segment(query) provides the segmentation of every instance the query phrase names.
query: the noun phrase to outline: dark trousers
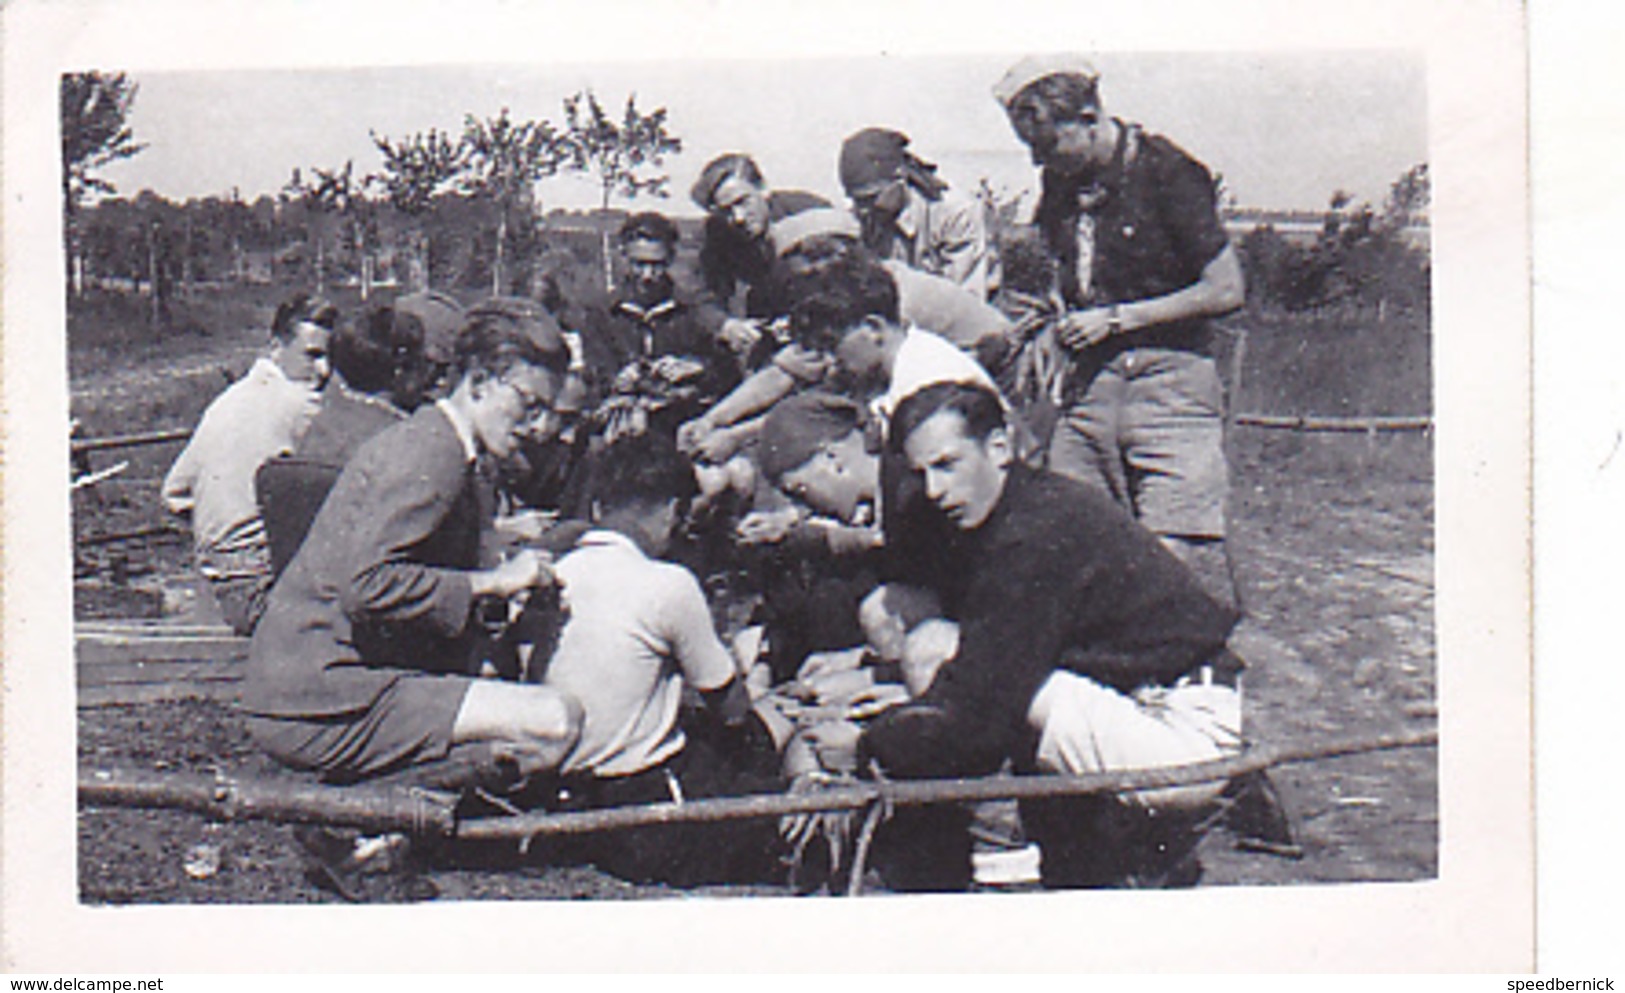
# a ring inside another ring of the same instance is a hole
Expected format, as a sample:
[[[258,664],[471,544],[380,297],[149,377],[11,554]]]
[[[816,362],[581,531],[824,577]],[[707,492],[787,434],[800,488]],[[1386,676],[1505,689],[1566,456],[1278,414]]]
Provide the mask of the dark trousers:
[[[779,876],[777,822],[772,817],[711,822],[657,825],[606,832],[584,837],[571,853],[620,878],[639,883],[662,883],[679,887],[766,882]],[[720,747],[718,741],[703,733],[690,733],[684,750],[662,765],[629,776],[606,778],[583,777],[562,782],[560,809],[578,810],[676,801],[678,791],[684,800],[783,791],[770,743],[765,754],[757,750]]]
[[[873,862],[887,889],[898,892],[960,892],[968,889],[972,880],[971,809],[958,804],[899,807],[876,834]]]
[[[1181,875],[1195,869],[1194,852],[1202,837],[1203,823],[1212,811],[1160,812],[1120,801],[1110,794],[1023,800],[1020,804],[1021,821],[1028,837],[1039,844],[1042,855],[1042,880],[1045,887],[1055,889],[1190,885],[1194,878],[1180,885]]]

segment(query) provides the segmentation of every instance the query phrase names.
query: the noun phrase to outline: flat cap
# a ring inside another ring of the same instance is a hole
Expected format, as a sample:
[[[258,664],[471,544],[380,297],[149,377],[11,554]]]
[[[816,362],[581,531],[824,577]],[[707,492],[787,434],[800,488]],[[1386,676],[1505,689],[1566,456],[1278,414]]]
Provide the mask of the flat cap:
[[[432,290],[407,294],[396,299],[391,306],[398,313],[411,316],[419,322],[424,332],[423,353],[432,362],[450,363],[454,357],[456,337],[466,318],[465,311],[455,299],[446,294]]]
[[[863,418],[862,408],[848,398],[821,391],[808,391],[788,397],[776,404],[766,417],[759,438],[758,461],[763,474],[775,482],[813,457],[824,444],[836,441],[859,429]]]
[[[1052,75],[1071,75],[1083,77],[1092,84],[1099,81],[1099,73],[1091,62],[1081,55],[1069,53],[1028,55],[1011,67],[992,89],[993,94],[1000,104],[1008,108],[1020,92],[1034,82]]]
[[[857,240],[862,235],[859,223],[850,212],[832,207],[815,207],[789,215],[774,224],[771,229],[772,244],[780,257],[787,255],[809,238],[827,235],[838,235]]]
[[[839,177],[844,189],[852,194],[892,180],[897,176],[905,160],[905,150],[911,141],[906,134],[891,129],[871,127],[855,132],[843,141],[838,162]]]
[[[561,368],[567,363],[570,351],[563,330],[552,313],[536,301],[524,297],[500,296],[488,298],[472,307],[467,314],[468,322],[483,321],[497,321],[507,323],[532,341],[542,353],[560,361]]]
[[[705,165],[690,191],[691,200],[701,209],[709,211],[717,190],[728,178],[737,175],[758,186],[763,185],[760,168],[751,157],[743,153],[733,152],[718,155]]]

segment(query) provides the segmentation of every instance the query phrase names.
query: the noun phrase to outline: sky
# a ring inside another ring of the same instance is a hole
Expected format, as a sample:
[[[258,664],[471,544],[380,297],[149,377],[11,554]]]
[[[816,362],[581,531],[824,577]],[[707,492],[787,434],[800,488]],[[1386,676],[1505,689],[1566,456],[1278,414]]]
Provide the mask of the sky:
[[[1008,196],[1034,187],[1035,172],[988,90],[1015,58],[1011,53],[778,59],[718,58],[665,61],[439,65],[297,70],[131,71],[140,88],[130,121],[144,152],[104,170],[123,196],[148,188],[172,198],[228,193],[235,186],[247,200],[282,187],[294,167],[335,167],[350,159],[362,173],[381,165],[368,131],[398,137],[432,128],[459,130],[467,113],[487,118],[506,106],[515,117],[563,122],[562,98],[589,87],[615,112],[635,92],[640,110],[666,106],[685,151],[667,161],[673,197],[650,204],[673,213],[694,213],[685,192],[704,162],[719,152],[737,150],[755,154],[772,185],[839,195],[835,161],[842,137],[864,126],[889,126],[910,134],[916,154],[936,163],[953,185],[972,190],[984,176]],[[1428,156],[1426,66],[1419,53],[1393,50],[1275,52],[1109,53],[1096,57],[1106,109],[1168,136],[1222,175],[1241,206],[1322,209],[1336,189],[1380,205],[1393,179]],[[544,208],[597,206],[597,185],[577,177],[545,181],[539,189]]]

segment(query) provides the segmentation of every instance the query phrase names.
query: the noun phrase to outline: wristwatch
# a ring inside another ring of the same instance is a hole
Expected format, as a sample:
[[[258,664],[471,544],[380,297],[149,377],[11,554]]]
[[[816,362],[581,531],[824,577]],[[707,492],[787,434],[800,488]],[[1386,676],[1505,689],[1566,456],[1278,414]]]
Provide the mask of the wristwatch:
[[[1119,335],[1123,329],[1120,303],[1112,303],[1107,309],[1107,327],[1108,335]]]

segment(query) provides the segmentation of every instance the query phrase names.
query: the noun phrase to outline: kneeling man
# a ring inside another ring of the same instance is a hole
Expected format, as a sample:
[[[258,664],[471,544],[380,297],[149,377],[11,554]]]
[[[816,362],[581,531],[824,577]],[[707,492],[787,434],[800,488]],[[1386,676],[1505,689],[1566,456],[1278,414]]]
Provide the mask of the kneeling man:
[[[975,776],[994,772],[1007,756],[1023,771],[1072,774],[1173,765],[1225,757],[1241,748],[1240,662],[1224,647],[1237,615],[1206,595],[1185,565],[1111,500],[1073,481],[1017,463],[998,395],[980,386],[938,383],[905,398],[893,415],[889,442],[923,478],[926,496],[959,529],[944,593],[960,627],[958,650],[919,698],[878,718],[862,736],[859,752],[895,777]],[[1189,816],[1220,794],[1223,782],[1124,795],[1023,803],[1022,822],[1042,849],[1044,882],[1051,886],[1146,885],[1194,881],[1194,834]],[[934,888],[961,885],[968,874],[962,829],[944,823],[953,812],[929,811],[897,819],[902,884]]]
[[[478,624],[471,621],[473,603],[480,597],[506,598],[552,582],[544,556],[525,549],[493,568],[482,568],[481,547],[490,526],[492,501],[476,463],[483,456],[505,457],[548,409],[564,380],[569,354],[557,330],[501,305],[473,314],[456,340],[456,380],[452,394],[366,441],[347,464],[277,585],[252,643],[243,698],[252,737],[277,760],[340,785],[403,772],[416,782],[448,790],[472,785],[515,785],[529,775],[556,767],[580,736],[581,706],[555,688],[475,678]]]

